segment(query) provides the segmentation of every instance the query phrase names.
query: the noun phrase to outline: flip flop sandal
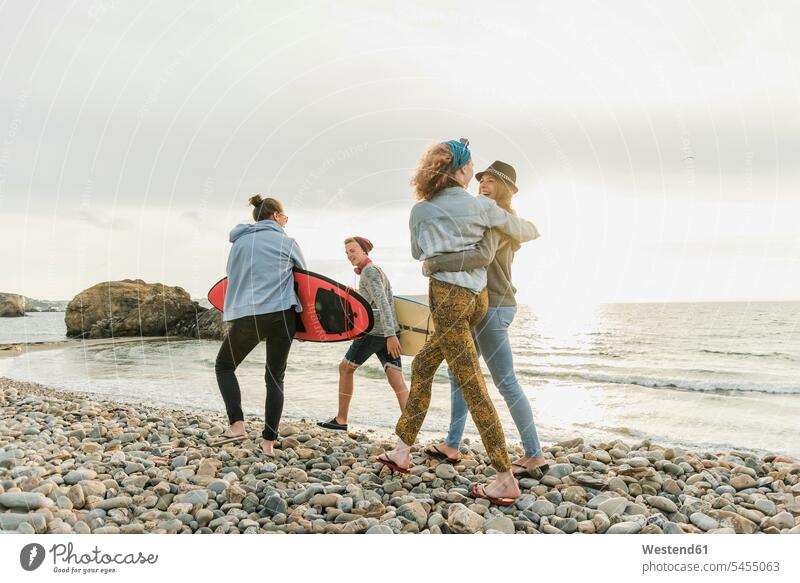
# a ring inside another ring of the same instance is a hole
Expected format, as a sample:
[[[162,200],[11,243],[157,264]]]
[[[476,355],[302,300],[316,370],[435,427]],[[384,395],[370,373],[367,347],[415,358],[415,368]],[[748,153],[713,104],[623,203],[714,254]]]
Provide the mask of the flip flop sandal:
[[[499,497],[492,497],[486,494],[485,490],[482,484],[477,483],[473,483],[471,490],[472,495],[476,498],[480,498],[488,500],[492,504],[505,507],[512,506],[515,502],[517,498]]]
[[[440,450],[438,445],[432,445],[425,448],[423,452],[430,457],[444,462],[452,464],[456,464],[462,461],[462,457],[460,453],[458,458],[454,459],[450,457],[445,453]]]
[[[549,469],[549,464],[545,463],[540,466],[525,466],[519,463],[513,462],[511,467],[521,468],[521,471],[512,471],[513,475],[518,478],[529,477],[536,479],[540,479]]]
[[[516,463],[512,463],[512,468],[520,468],[520,471],[512,471],[512,475],[517,478],[528,477],[528,467],[521,464]]]
[[[248,437],[246,436],[229,437],[221,436],[221,438],[213,442],[207,442],[209,446],[214,447],[239,442],[246,439]]]
[[[385,452],[376,458],[378,462],[388,467],[394,471],[405,474],[410,474],[410,468],[404,468],[398,465],[389,459]],[[381,456],[385,456],[383,460]]]

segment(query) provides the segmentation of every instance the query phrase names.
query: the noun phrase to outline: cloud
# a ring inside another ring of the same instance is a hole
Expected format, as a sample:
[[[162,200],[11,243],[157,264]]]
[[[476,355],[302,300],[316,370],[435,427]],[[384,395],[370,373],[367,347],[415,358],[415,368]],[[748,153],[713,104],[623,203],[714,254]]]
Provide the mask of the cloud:
[[[204,217],[199,211],[195,210],[187,210],[182,212],[180,216],[196,227],[200,227],[204,221]]]
[[[756,198],[766,189],[791,194],[800,162],[800,119],[796,73],[800,42],[784,23],[796,21],[797,9],[790,4],[774,4],[770,12],[720,2],[701,7],[681,1],[663,9],[649,4],[588,7],[579,13],[568,7],[521,4],[500,15],[487,14],[484,4],[465,2],[457,11],[425,5],[414,10],[357,2],[341,7],[300,5],[268,10],[245,4],[228,10],[201,3],[186,13],[179,7],[151,9],[117,3],[92,20],[79,11],[38,19],[32,29],[50,41],[45,49],[28,34],[9,52],[8,69],[0,84],[6,102],[35,82],[9,154],[4,192],[41,196],[57,190],[65,203],[77,204],[88,183],[98,192],[114,193],[128,205],[151,204],[156,194],[180,206],[190,203],[213,179],[215,201],[232,203],[252,192],[266,191],[317,206],[341,192],[341,204],[356,206],[375,199],[394,200],[409,196],[408,176],[425,146],[452,136],[469,135],[481,165],[498,158],[514,161],[528,187],[551,177],[599,181],[614,190],[632,190],[645,197],[665,184],[677,196],[705,196],[722,179],[726,196]],[[26,22],[29,9],[10,7],[0,26],[0,37],[11,43],[14,23]],[[26,196],[7,197],[7,204],[23,209]],[[441,35],[442,28],[462,30],[463,34]],[[0,131],[13,121],[0,116]]]
[[[124,217],[110,216],[106,213],[99,212],[88,207],[88,205],[81,205],[79,209],[78,214],[80,221],[87,225],[107,230],[115,231],[130,231],[133,227],[133,222],[129,219]]]
[[[0,180],[5,214],[23,217],[32,202],[57,195],[62,216],[105,231],[123,231],[116,266],[132,273],[155,268],[158,247],[197,254],[190,280],[203,282],[209,254],[222,266],[229,227],[248,218],[247,198],[256,191],[282,199],[312,258],[337,257],[341,250],[329,244],[354,230],[379,237],[387,252],[405,254],[407,212],[414,201],[409,179],[421,153],[432,143],[452,137],[469,136],[478,168],[500,158],[515,165],[521,190],[518,209],[535,217],[562,251],[579,243],[577,226],[600,241],[626,236],[625,245],[643,244],[669,227],[677,228],[693,246],[671,241],[663,253],[687,258],[715,240],[721,262],[734,250],[706,205],[761,206],[767,214],[794,196],[800,175],[799,38],[795,33],[800,7],[788,1],[755,6],[727,2],[605,3],[580,7],[550,3],[514,3],[490,12],[484,2],[466,0],[457,5],[356,0],[348,3],[235,4],[149,5],[116,2],[86,10],[14,3],[1,9],[0,52],[6,58],[0,84]],[[777,237],[793,237],[794,225],[762,216],[747,234],[760,249]],[[171,276],[172,255],[163,255],[158,264]],[[28,236],[8,219],[11,239]],[[178,241],[176,229],[192,241]],[[409,279],[419,266],[408,264]]]

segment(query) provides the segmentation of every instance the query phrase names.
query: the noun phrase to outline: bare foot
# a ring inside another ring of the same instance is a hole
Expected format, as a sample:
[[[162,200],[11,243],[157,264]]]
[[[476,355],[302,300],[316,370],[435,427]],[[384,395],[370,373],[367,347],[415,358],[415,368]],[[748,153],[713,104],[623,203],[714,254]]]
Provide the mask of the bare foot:
[[[403,468],[410,468],[411,462],[410,447],[403,445],[397,445],[394,449],[385,451],[383,455],[386,459]]]
[[[519,497],[521,493],[516,480],[511,472],[498,472],[495,480],[484,487],[485,494],[494,498],[515,498]]]
[[[262,440],[260,445],[262,452],[266,455],[271,457],[275,457],[274,446],[274,441],[268,440]]]
[[[237,421],[230,425],[230,426],[222,435],[223,438],[229,438],[240,437],[246,435],[244,421]]]

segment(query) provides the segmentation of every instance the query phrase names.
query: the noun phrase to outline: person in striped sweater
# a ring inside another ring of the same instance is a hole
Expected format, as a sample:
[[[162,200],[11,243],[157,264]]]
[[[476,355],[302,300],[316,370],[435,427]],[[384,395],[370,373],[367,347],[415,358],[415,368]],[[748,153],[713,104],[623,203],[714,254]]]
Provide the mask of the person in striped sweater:
[[[394,307],[394,298],[388,276],[369,258],[369,253],[373,248],[373,244],[365,237],[350,237],[345,240],[345,252],[356,274],[360,275],[358,292],[369,302],[373,312],[374,322],[372,330],[367,334],[353,341],[339,367],[339,390],[337,415],[329,421],[317,423],[321,428],[337,431],[347,431],[349,410],[354,390],[354,372],[373,355],[377,356],[383,367],[388,381],[394,391],[402,413],[405,406],[409,391],[403,376],[400,355],[399,328]]]

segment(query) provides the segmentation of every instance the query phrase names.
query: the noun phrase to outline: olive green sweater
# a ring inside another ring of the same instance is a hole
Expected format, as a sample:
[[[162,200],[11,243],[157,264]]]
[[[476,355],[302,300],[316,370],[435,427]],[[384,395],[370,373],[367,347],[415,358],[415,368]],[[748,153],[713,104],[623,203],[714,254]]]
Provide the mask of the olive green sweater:
[[[473,269],[480,267],[487,267],[488,291],[488,301],[490,306],[517,306],[515,297],[516,289],[512,282],[511,268],[515,253],[521,246],[498,231],[489,228],[476,248],[459,252],[447,253],[426,259],[432,273],[443,271],[459,271]],[[538,232],[534,238],[538,238]]]

